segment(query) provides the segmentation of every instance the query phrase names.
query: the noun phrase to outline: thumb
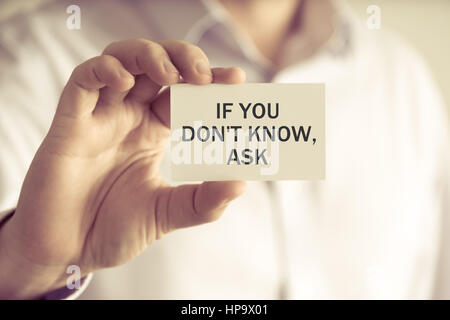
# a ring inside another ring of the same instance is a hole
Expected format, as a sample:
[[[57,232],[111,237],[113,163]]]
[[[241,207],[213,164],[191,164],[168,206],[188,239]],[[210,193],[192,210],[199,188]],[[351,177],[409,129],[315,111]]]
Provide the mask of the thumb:
[[[201,224],[217,220],[222,214],[230,202],[241,195],[245,191],[246,183],[243,181],[222,181],[220,182],[205,182],[198,185],[183,185],[175,187],[170,187],[164,190],[161,196],[157,209],[156,228],[162,231],[163,234],[177,229]]]

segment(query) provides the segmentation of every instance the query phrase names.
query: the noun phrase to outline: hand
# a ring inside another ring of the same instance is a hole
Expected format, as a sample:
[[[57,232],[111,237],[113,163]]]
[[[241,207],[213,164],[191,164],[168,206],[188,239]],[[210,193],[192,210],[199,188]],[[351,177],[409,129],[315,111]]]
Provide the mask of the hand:
[[[158,43],[139,39],[116,42],[108,46],[102,55],[89,60],[75,68],[63,92],[50,129],[34,158],[24,182],[15,215],[2,227],[0,234],[0,297],[35,298],[51,290],[64,286],[67,276],[65,272],[68,265],[75,264],[79,266],[83,275],[98,269],[123,264],[140,254],[149,244],[176,229],[200,224],[216,220],[223,212],[228,203],[244,191],[245,183],[241,181],[221,182],[208,182],[198,185],[169,186],[161,177],[159,165],[170,134],[170,105],[168,89],[161,91],[162,87],[177,83],[181,78],[190,84],[204,85],[212,82],[233,84],[245,81],[245,73],[237,68],[217,68],[211,70],[206,56],[199,47],[180,41],[164,41]]]

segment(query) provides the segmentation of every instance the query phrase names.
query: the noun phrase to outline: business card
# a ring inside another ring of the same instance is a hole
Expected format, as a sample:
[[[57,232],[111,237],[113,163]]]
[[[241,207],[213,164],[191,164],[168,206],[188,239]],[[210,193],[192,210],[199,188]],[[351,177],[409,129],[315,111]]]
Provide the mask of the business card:
[[[321,83],[292,83],[286,84],[256,83],[234,85],[214,84],[203,86],[180,84],[171,86],[171,177],[173,181],[271,180],[318,180],[325,179],[325,85]]]

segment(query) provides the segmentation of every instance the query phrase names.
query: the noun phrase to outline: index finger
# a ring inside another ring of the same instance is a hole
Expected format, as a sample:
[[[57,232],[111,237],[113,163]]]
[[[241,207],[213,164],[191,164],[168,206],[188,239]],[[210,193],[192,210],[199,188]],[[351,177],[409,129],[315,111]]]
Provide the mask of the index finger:
[[[214,83],[231,84],[238,84],[244,82],[246,76],[244,70],[236,67],[229,68],[212,68],[213,80]],[[170,94],[169,87],[158,96],[152,104],[151,107],[152,112],[157,116],[164,126],[170,129]]]
[[[179,79],[179,73],[177,69],[173,64],[165,49],[158,43],[143,39],[132,39],[122,41],[114,42],[107,46],[102,54],[110,55],[116,57],[129,72],[134,75],[146,74],[154,83],[162,86],[177,83]]]

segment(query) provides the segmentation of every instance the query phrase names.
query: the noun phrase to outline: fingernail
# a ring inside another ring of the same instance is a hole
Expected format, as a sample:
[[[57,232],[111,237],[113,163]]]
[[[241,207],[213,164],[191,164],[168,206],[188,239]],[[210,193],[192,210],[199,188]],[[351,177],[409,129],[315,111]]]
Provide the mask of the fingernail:
[[[163,65],[166,72],[169,73],[178,73],[178,71],[175,66],[174,66],[170,60],[167,59],[163,61]]]
[[[204,60],[200,60],[195,64],[195,68],[198,73],[203,74],[210,76],[212,76],[212,73],[209,64],[207,64]]]

